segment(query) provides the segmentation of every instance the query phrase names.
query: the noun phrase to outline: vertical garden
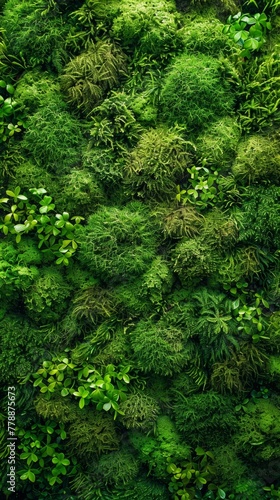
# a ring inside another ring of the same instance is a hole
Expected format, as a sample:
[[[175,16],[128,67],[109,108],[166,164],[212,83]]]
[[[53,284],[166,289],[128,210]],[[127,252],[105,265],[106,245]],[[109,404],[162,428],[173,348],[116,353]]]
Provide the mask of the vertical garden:
[[[258,500],[280,498],[280,30],[280,0],[0,0],[0,438],[1,498],[44,500],[184,500],[201,499]],[[16,443],[16,458],[12,453],[11,441]]]

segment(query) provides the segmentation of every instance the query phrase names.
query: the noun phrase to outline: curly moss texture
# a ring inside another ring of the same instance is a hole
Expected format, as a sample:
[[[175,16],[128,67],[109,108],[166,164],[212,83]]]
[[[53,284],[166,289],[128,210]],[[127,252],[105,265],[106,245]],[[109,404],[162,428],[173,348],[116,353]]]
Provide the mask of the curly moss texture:
[[[145,206],[137,202],[134,202],[123,208],[109,207],[102,207],[94,214],[89,217],[87,226],[79,229],[79,238],[81,242],[81,247],[80,254],[81,258],[94,273],[104,279],[120,279],[127,278],[131,275],[137,276],[147,270],[151,259],[155,256],[156,246],[156,240],[148,211]]]
[[[234,98],[229,86],[222,78],[219,63],[216,59],[210,56],[202,55],[199,57],[186,53],[177,57],[170,67],[164,80],[162,88],[160,100],[161,116],[168,124],[173,125],[177,123],[186,127],[188,131],[197,132],[219,116],[227,115],[233,111]]]

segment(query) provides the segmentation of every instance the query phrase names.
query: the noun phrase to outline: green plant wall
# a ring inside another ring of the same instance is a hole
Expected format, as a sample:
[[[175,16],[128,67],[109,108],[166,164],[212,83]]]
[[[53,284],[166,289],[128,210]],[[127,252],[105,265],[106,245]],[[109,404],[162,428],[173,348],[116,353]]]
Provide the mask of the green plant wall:
[[[0,470],[0,489],[4,499],[67,500],[258,500],[280,498],[280,353],[280,254],[279,45],[279,0],[216,1],[152,0],[36,0],[32,2],[8,0],[0,2]],[[10,453],[11,431],[16,433],[15,470],[15,491],[9,489]],[[9,424],[16,406],[14,431]]]

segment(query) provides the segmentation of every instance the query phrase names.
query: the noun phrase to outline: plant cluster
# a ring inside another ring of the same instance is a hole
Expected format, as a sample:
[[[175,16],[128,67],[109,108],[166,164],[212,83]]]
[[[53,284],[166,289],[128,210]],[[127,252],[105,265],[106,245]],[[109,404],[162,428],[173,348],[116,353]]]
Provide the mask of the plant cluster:
[[[121,0],[0,0],[0,181],[0,381],[0,487],[3,497],[11,498],[7,485],[7,386],[16,386],[17,495],[27,500],[191,500],[271,500],[279,497],[280,417],[280,269],[278,261],[280,248],[279,49],[279,0],[248,0],[242,5],[230,0]]]

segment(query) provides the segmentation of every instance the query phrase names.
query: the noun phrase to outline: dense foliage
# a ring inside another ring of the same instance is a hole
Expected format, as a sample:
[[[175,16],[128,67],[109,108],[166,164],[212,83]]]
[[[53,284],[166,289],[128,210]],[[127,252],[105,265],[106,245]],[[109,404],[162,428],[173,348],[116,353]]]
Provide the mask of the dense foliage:
[[[16,488],[18,498],[40,500],[184,500],[201,499],[258,500],[280,498],[280,216],[280,132],[279,0],[105,0],[0,0],[0,8],[0,374],[0,488],[5,498],[15,498],[8,484],[7,387],[16,387]]]

